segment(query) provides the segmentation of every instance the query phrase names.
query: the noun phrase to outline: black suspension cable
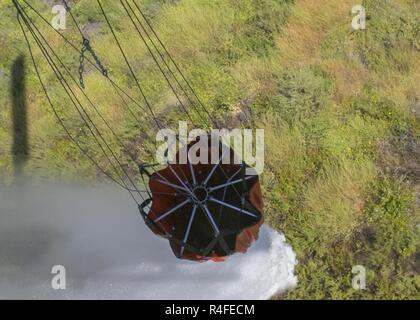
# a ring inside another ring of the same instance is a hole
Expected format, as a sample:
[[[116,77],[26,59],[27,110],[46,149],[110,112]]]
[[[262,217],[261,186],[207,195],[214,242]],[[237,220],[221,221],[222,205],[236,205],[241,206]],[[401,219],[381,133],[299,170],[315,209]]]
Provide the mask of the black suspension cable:
[[[43,22],[64,40],[75,52],[80,53],[78,47],[68,39],[59,31],[53,27],[49,21],[45,19],[45,17],[37,10],[26,1],[28,0],[23,0],[26,6],[32,10]],[[107,74],[106,76],[107,80],[109,80],[113,87],[121,94],[125,96],[145,113],[146,116],[150,116],[148,111],[135,99],[123,89],[111,78]],[[87,61],[90,65],[94,67],[94,69],[103,74],[102,70],[92,60],[85,56],[85,61]],[[81,28],[75,19],[73,15],[70,10],[70,14],[79,32],[81,32]],[[80,34],[84,37],[83,33]],[[22,10],[26,13],[24,9]],[[149,119],[152,120],[154,119]]]
[[[160,44],[179,73],[199,103],[202,107],[207,113],[212,120],[211,116],[208,111],[203,104],[193,88],[180,69],[178,65],[163,43],[151,24],[135,0],[132,0],[137,9],[140,13],[143,18]],[[222,166],[218,166],[227,180],[229,177]],[[238,196],[240,196],[235,186],[233,186],[233,188],[235,192]],[[242,128],[244,128],[243,124],[241,123]],[[248,119],[247,115],[246,116]]]
[[[99,164],[79,143],[73,136],[67,128],[58,113],[51,99],[44,83],[41,77],[30,43],[20,19],[22,16],[20,13],[20,9],[17,7],[19,13],[17,18],[24,37],[27,44],[28,49],[38,79],[54,115],[69,138],[82,153],[107,177],[122,188],[129,191],[131,195],[131,193],[131,190],[127,188],[127,186],[117,180],[110,174],[106,170],[102,168]],[[134,196],[132,195],[135,201],[137,202]]]
[[[134,201],[141,207],[132,193],[132,189],[128,188],[112,161],[109,158],[102,145],[91,128],[90,124],[91,124],[122,170],[136,189],[135,191],[144,199],[140,192],[130,178],[108,144],[82,104],[69,84],[45,46],[40,39],[37,34],[38,33],[60,65],[61,65],[85,97],[113,134],[118,138],[107,122],[102,116],[94,104],[77,83],[69,70],[48,43],[48,42],[30,18],[24,16],[20,10],[19,16],[22,17],[31,34],[45,58],[48,64],[54,73],[82,119],[106,157],[107,158],[124,185],[124,188],[129,191]],[[22,25],[21,27],[28,44],[36,71],[45,93],[53,109],[55,110],[54,105],[49,97],[48,93],[39,73],[37,65]],[[61,120],[62,126],[71,138],[73,137],[57,114],[56,116]],[[168,194],[173,196],[177,196],[177,193],[158,193],[161,194]],[[76,141],[74,141],[76,145],[80,144]],[[32,28],[31,23],[33,23],[34,29]]]
[[[175,67],[178,72],[181,76],[183,80],[187,85],[189,89],[192,93],[199,104],[206,113],[216,127],[218,127],[218,123],[217,122],[204,105],[196,92],[193,87],[187,79],[176,62],[171,55],[153,27],[149,21],[149,20],[145,15],[135,0],[133,0],[133,2],[135,6],[150,29],[164,50],[164,51],[168,57]]]
[[[192,92],[196,97],[197,100],[204,110],[208,113],[204,106],[196,94],[194,90],[183,74],[174,60],[164,45],[143,13],[134,0],[133,2],[148,25],[172,62]],[[111,31],[130,70],[137,83],[138,86],[148,107],[151,112],[154,119],[159,128],[159,124],[151,109],[150,105],[142,90],[140,84],[133,71],[113,29],[101,4],[99,0],[97,0],[103,14]],[[176,80],[181,89],[181,90],[185,90],[180,84],[176,76],[175,76],[163,57],[163,56],[141,23],[138,17],[135,13],[133,9],[127,1],[127,4],[130,8],[133,14],[136,18],[144,31],[164,62],[168,69]],[[152,54],[151,50],[131,16],[124,5],[122,1],[121,2],[123,5],[133,24],[136,28],[143,41],[147,46],[149,51],[152,55],[155,61],[162,73],[166,76],[161,67],[154,55]],[[111,82],[118,93],[118,90],[128,97],[133,101],[133,99],[113,82],[112,80],[108,78],[107,74],[104,74]],[[70,41],[59,32],[53,28],[59,35],[76,50],[78,50]],[[70,10],[70,13],[76,24],[79,31],[82,35],[83,39],[85,38],[81,29],[74,18],[74,17]],[[44,18],[29,5],[45,22],[52,27]],[[228,178],[227,175],[222,167],[220,167],[221,172],[222,171],[226,178]],[[90,61],[88,62],[94,65],[99,71],[103,71]],[[238,193],[234,185],[233,188],[238,195]],[[89,116],[83,108],[83,110],[89,118]],[[170,85],[170,81],[165,77]],[[75,99],[80,103],[75,95]],[[124,103],[126,101],[121,97]],[[189,95],[185,95],[190,99]],[[81,120],[85,120],[83,116]],[[87,124],[88,128],[90,129],[89,125]],[[93,133],[92,131],[92,135],[96,137]],[[23,1],[27,4],[26,0]],[[176,94],[175,90],[172,91]],[[98,133],[101,137],[99,130]],[[173,89],[172,85],[170,89]],[[101,145],[98,140],[98,144]],[[73,103],[75,102],[71,99]],[[93,126],[95,124],[92,122]],[[118,159],[116,159],[119,164]],[[122,166],[120,167],[124,170]],[[68,7],[66,2],[67,9]],[[200,115],[201,118],[201,112]]]
[[[135,189],[137,189],[136,184],[132,181],[130,176],[127,173],[112,150],[109,145],[103,137],[99,130],[71,88],[67,81],[42,43],[36,34],[31,27],[25,16],[24,16],[20,10],[20,15],[26,25],[32,36],[37,43],[48,63],[51,68],[74,106],[98,145],[103,153],[127,189],[128,187],[118,172],[119,172],[113,162],[109,157],[102,144],[99,140],[89,124],[89,121],[97,134],[100,138],[105,146],[109,151],[123,172],[127,177]],[[135,190],[141,195],[140,191]]]
[[[105,19],[108,26],[118,46],[120,51],[123,56],[126,63],[133,77],[142,96],[155,122],[159,129],[163,129],[162,128],[154,113],[148,100],[143,90],[137,77],[134,72],[133,68],[129,62],[127,57],[121,45],[107,16],[104,10],[100,1],[101,0],[97,0],[97,2]]]
[[[114,89],[119,96],[130,113],[133,117],[138,123],[138,128],[141,129],[141,125],[140,122],[125,100],[122,95],[123,93],[127,97],[133,102],[140,106],[136,100],[135,100],[122,89],[106,75],[106,77],[110,82],[113,85]],[[54,28],[52,26],[46,19],[28,3],[24,0],[22,0],[26,3],[26,7],[31,9],[33,11],[51,28],[67,43],[76,51],[77,49],[69,40]],[[137,191],[126,187],[122,186],[120,182],[116,181],[109,173],[103,172],[104,170],[100,167],[100,171],[104,173],[106,176],[126,190]],[[71,139],[79,148],[83,153],[87,153],[72,136]],[[23,7],[21,8],[29,19],[30,18],[26,12]],[[97,69],[99,68],[90,61],[88,62]],[[131,153],[128,153],[131,159],[136,162],[134,158],[131,155]],[[50,46],[49,46],[55,56],[58,57]],[[61,123],[64,129],[68,131],[63,123]],[[146,135],[150,137],[148,131],[145,131]],[[42,36],[41,32],[37,29],[38,33]],[[146,190],[139,190],[143,192],[149,192]],[[78,27],[78,30],[81,31],[81,27]],[[48,43],[44,37],[44,41],[48,44]],[[90,160],[93,160],[93,158],[89,156]],[[77,21],[74,21],[77,26]],[[32,23],[34,25],[35,29],[36,27],[34,23]],[[70,74],[68,70],[66,71]]]
[[[170,67],[167,63],[162,54],[149,34],[141,21],[139,17],[135,12],[135,11],[127,0],[125,2],[136,20],[140,26],[145,35],[149,40],[156,51],[169,72],[185,96],[189,101],[191,105],[198,114],[202,118],[201,110],[197,109],[196,104],[192,100],[190,96],[182,86]],[[155,62],[164,76],[178,100],[179,100],[178,95],[174,89],[174,88],[167,76],[162,69],[162,68],[156,57],[152,52],[150,47],[142,34],[131,17],[130,18],[142,40],[147,47]],[[122,0],[120,0],[126,11],[129,16],[127,9],[124,5]]]
[[[138,124],[138,129],[143,129],[139,119],[138,118],[131,109],[121,94],[122,91],[129,99],[137,104],[137,102],[123,90],[116,85],[109,77],[108,73],[105,67],[101,63],[94,52],[89,43],[89,40],[85,36],[79,24],[75,18],[73,14],[69,5],[68,5],[66,0],[63,0],[67,11],[68,11],[82,38],[84,43],[87,43],[94,58],[96,63],[95,67],[101,71],[104,76],[110,81],[114,89],[129,112],[130,114],[135,120]],[[132,160],[136,163],[136,161],[126,147],[120,142],[120,144],[127,152]],[[148,131],[144,129],[144,131],[149,138],[152,138]],[[115,137],[119,140],[117,135],[113,133]],[[143,111],[147,111],[145,110],[142,108]]]
[[[132,160],[135,161],[135,160],[128,151],[128,147],[124,145],[118,136],[112,128],[106,119],[101,114],[96,106],[89,97],[84,90],[82,90],[81,86],[72,75],[70,71],[58,56],[54,50],[49,44],[48,42],[36,26],[32,20],[27,14],[26,17],[31,23],[36,32],[37,32],[47,46],[58,61],[67,73],[72,80],[82,93],[82,94],[86,99],[100,118],[105,124],[107,128],[111,131],[112,135],[116,138],[117,142],[121,148],[125,150],[129,155]]]
[[[152,58],[158,67],[159,70],[168,84],[170,88],[174,94],[179,103],[181,107],[181,112],[184,112],[190,120],[193,125],[196,126],[194,122],[186,108],[184,104],[180,98],[177,92],[168,78],[168,77],[163,70],[155,55],[140,31],[134,20],[132,16],[134,13],[131,7],[128,5],[132,12],[132,14],[131,14],[122,0],[119,1],[122,5],[129,18],[140,37],[142,41],[146,46]]]
[[[32,36],[38,45],[39,48],[46,59],[48,64],[54,73],[82,119],[106,157],[107,157],[123,184],[123,188],[130,192],[130,194],[135,202],[140,206],[132,192],[136,192],[144,199],[139,190],[129,177],[111,149],[91,118],[71,88],[46,48],[21,11],[19,11],[20,15],[23,19]],[[119,165],[122,170],[127,176],[137,190],[129,189],[119,174],[117,169],[107,155],[101,144],[92,130],[87,120],[91,123],[92,127],[96,130],[98,135],[103,141]],[[77,81],[72,77],[71,73],[48,43],[39,30],[28,17],[36,30],[52,52],[54,56],[66,71],[79,89],[111,131],[112,129],[101,116],[95,106],[90,99],[84,92],[77,83]],[[55,111],[55,107],[50,98],[47,90],[40,76],[36,62],[22,25],[21,27],[28,44],[35,69],[45,94],[53,110]],[[72,136],[59,116],[57,112],[55,112],[57,118],[60,122],[63,128],[71,139],[92,161],[92,162],[97,164],[95,160],[89,156],[89,155]],[[101,170],[116,183],[122,185],[98,165],[96,166]],[[161,192],[156,194],[165,194],[173,196],[178,196],[178,193],[165,193]],[[82,111],[77,107],[77,103],[82,110]],[[84,113],[87,119],[83,116],[82,112]]]

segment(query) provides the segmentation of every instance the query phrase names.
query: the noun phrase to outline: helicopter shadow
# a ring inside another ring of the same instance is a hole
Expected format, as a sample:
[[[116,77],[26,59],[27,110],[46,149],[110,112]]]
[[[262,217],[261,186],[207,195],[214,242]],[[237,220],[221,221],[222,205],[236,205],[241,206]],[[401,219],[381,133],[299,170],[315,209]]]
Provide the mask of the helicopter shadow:
[[[17,179],[22,176],[24,166],[29,157],[28,128],[26,91],[25,60],[23,55],[20,55],[13,63],[11,70],[11,81],[10,90],[11,100],[12,130],[13,140],[11,149],[14,169],[14,175]]]

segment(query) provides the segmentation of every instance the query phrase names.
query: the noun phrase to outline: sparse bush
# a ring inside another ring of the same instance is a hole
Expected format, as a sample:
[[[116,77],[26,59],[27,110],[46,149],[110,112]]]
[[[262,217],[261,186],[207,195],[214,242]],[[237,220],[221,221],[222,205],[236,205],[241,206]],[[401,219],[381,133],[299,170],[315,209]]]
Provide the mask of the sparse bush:
[[[311,121],[317,112],[327,107],[331,93],[331,85],[329,79],[311,70],[299,70],[279,75],[277,81],[277,95],[272,98],[272,108],[275,108],[281,118],[291,124],[297,121],[306,122]]]

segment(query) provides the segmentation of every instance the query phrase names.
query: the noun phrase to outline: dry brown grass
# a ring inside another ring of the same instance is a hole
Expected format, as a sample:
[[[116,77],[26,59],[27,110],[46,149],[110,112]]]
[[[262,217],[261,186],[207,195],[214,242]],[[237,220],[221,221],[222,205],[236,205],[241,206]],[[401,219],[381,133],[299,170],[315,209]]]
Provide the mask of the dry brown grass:
[[[319,49],[329,30],[338,24],[348,24],[350,27],[351,17],[351,9],[355,2],[351,0],[334,1],[336,0],[299,0],[296,4],[289,22],[281,34],[277,39],[277,45],[279,49],[279,60],[283,65],[294,66],[304,66],[320,60]]]
[[[311,228],[320,229],[326,241],[332,241],[336,238],[340,238],[348,240],[359,224],[364,206],[366,186],[374,180],[376,173],[372,165],[365,163],[359,166],[353,163],[345,163],[339,168],[331,168],[326,172],[306,190],[304,195],[305,211]],[[334,226],[333,230],[330,226]]]
[[[341,102],[344,98],[357,95],[361,90],[366,82],[369,78],[369,74],[365,68],[361,65],[353,64],[349,65],[342,61],[330,59],[323,62],[322,66],[325,71],[334,79],[334,84],[335,88],[334,93],[334,97],[336,102]]]
[[[302,0],[297,2],[289,22],[281,34],[277,39],[278,54],[273,63],[279,63],[286,68],[301,68],[315,66],[319,67],[330,75],[335,81],[334,100],[339,103],[344,98],[358,94],[368,78],[368,74],[364,67],[356,63],[349,64],[339,59],[327,59],[321,56],[321,48],[330,31],[339,28],[344,28],[348,27],[350,35],[351,21],[351,9],[355,1],[347,0],[342,1],[324,0]],[[351,43],[351,39],[347,39]]]

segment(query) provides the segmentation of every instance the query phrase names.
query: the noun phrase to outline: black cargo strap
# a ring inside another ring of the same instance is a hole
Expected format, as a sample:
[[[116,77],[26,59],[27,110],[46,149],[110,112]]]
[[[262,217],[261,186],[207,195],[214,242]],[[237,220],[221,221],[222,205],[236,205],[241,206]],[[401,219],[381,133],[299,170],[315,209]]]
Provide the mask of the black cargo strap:
[[[217,237],[213,238],[211,242],[203,249],[198,249],[181,240],[178,239],[169,234],[159,225],[149,218],[147,214],[144,209],[153,201],[150,197],[138,206],[140,213],[142,216],[146,225],[151,229],[155,229],[165,238],[174,243],[184,247],[189,251],[200,256],[207,257],[209,256],[215,246],[219,243],[220,245],[227,255],[230,255],[234,253],[234,251],[230,249],[225,240],[224,237],[238,233],[238,231],[229,230],[225,230],[221,232]],[[178,258],[180,258],[179,254],[175,253]]]

